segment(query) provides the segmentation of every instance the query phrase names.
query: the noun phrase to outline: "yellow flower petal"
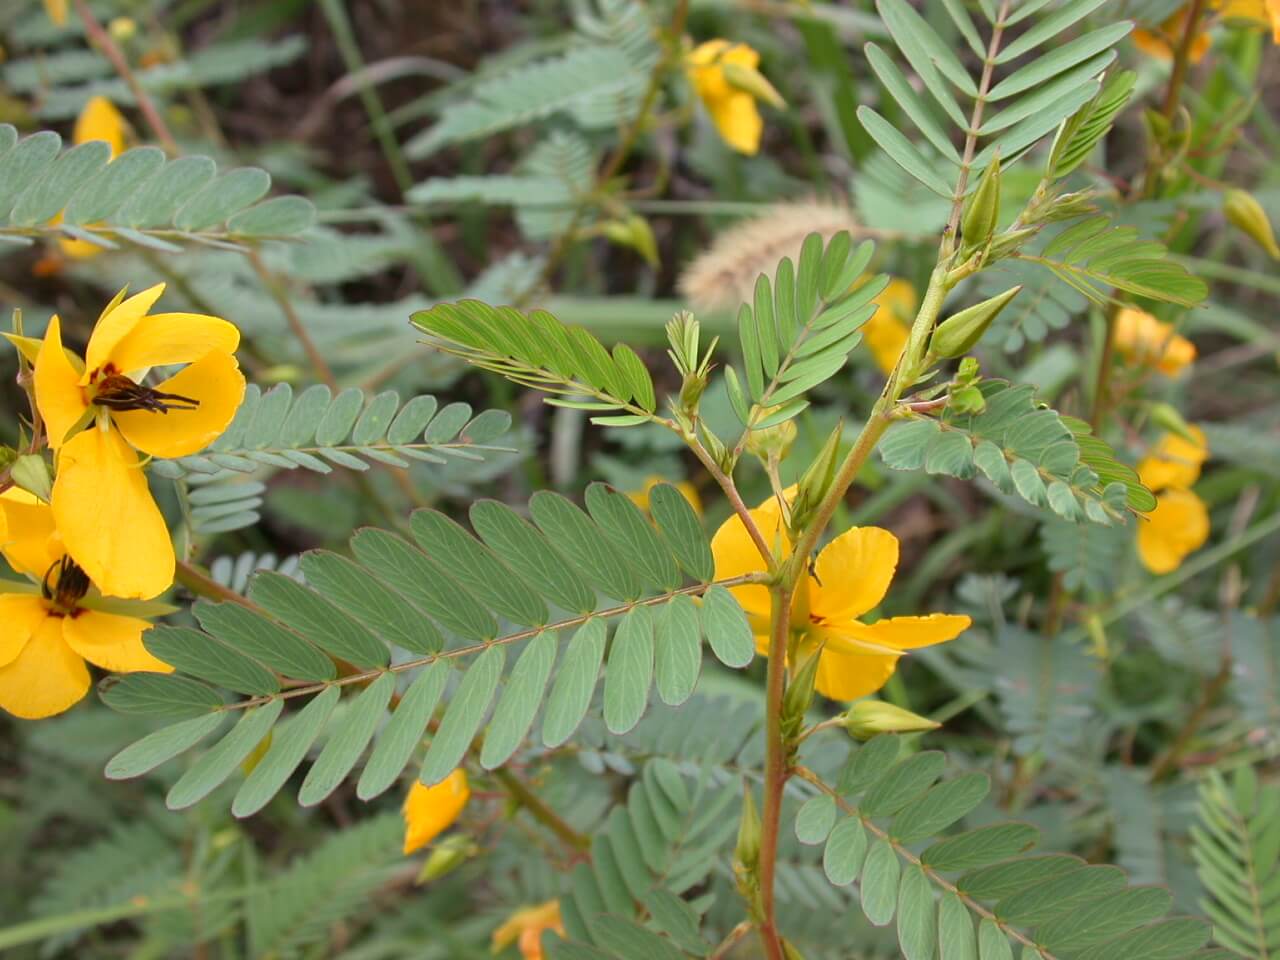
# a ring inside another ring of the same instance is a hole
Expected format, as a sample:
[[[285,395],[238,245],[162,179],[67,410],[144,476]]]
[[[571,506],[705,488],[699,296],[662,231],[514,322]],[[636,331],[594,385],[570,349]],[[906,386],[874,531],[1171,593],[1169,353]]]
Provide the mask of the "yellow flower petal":
[[[142,639],[142,634],[152,626],[144,620],[89,610],[80,610],[76,615],[63,618],[63,636],[66,643],[75,653],[101,668],[115,672],[148,671],[162,673],[172,672],[172,667],[156,658],[145,649]]]
[[[87,384],[90,377],[110,361],[117,346],[143,318],[163,293],[165,285],[161,283],[124,300],[104,312],[95,326],[86,351],[86,372],[80,383]],[[127,372],[123,367],[119,372]]]
[[[730,85],[725,76],[724,65],[731,64],[744,70],[755,71],[759,63],[759,53],[744,44],[731,44],[722,38],[701,43],[689,56],[687,71],[694,90],[707,109],[721,136],[731,148],[745,154],[755,154],[758,150],[764,123],[751,93]]]
[[[767,566],[738,514],[733,514],[721,526],[712,538],[711,547],[715,564],[715,579],[720,580],[755,572],[765,572]],[[771,545],[778,542],[783,544],[785,554],[789,554],[789,546],[786,542],[781,520],[781,512],[775,499],[771,499],[749,513],[766,541]],[[770,602],[768,589],[762,585],[748,584],[729,588],[749,616],[769,618]]]
[[[1207,508],[1197,495],[1187,489],[1168,489],[1158,496],[1156,508],[1138,521],[1137,547],[1141,561],[1148,570],[1156,574],[1168,573],[1179,567],[1185,557],[1201,547],[1207,540],[1210,530],[1210,523]]]
[[[143,317],[117,344],[110,354],[110,361],[120,372],[128,374],[155,366],[190,363],[211,352],[234,353],[241,338],[238,329],[231,323],[218,317],[186,313],[162,313]]]
[[[810,588],[810,610],[813,617],[827,622],[851,620],[874,608],[884,597],[895,573],[899,557],[898,539],[890,531],[877,527],[854,527],[839,535],[820,552],[815,562],[815,579]]]
[[[1193,343],[1175,332],[1173,326],[1161,322],[1149,313],[1131,308],[1121,309],[1116,317],[1114,334],[1116,349],[1129,361],[1140,364],[1154,366],[1164,375],[1174,377],[1193,362],[1196,356],[1196,349]]]
[[[65,553],[57,536],[51,508],[34,496],[17,488],[11,488],[0,495],[0,550],[14,570],[40,580]]]
[[[1166,433],[1151,448],[1137,467],[1141,482],[1154,492],[1170,487],[1190,488],[1198,480],[1203,463],[1208,459],[1209,453],[1204,432],[1197,427],[1189,426],[1189,432],[1195,437],[1195,443],[1173,433]]]
[[[153,456],[169,458],[189,455],[203,449],[223,432],[233,417],[244,395],[245,380],[234,357],[227,353],[215,351],[188,365],[173,377],[159,384],[157,390],[196,400],[199,405],[193,409],[174,408],[163,412],[140,410],[113,412],[112,420],[132,446]]]
[[[428,787],[417,781],[413,784],[403,806],[403,814],[406,824],[403,852],[406,856],[425,846],[457,820],[468,800],[470,792],[465,770],[457,768],[438,784]]]
[[[491,937],[491,952],[498,953],[511,944],[518,942],[520,951],[525,960],[541,960],[543,953],[541,947],[542,932],[553,929],[562,939],[566,935],[561,916],[559,900],[551,900],[535,906],[522,908],[516,911],[494,931]]]
[[[106,97],[94,96],[88,100],[78,116],[73,131],[73,141],[76,145],[95,140],[104,141],[110,146],[112,159],[125,150],[125,134],[127,123],[124,117]]]
[[[817,691],[827,698],[842,701],[854,700],[879,690],[888,680],[896,668],[898,656],[863,654],[844,654],[827,648],[823,650],[818,667],[815,684]]]
[[[905,650],[929,646],[951,640],[971,626],[971,619],[965,615],[935,613],[923,616],[901,616],[882,619],[872,624],[856,622],[839,624],[832,628],[856,640],[862,640],[882,646]]]
[[[19,657],[28,642],[49,615],[48,608],[41,598],[29,595],[11,594],[0,594],[0,623],[5,624],[0,634],[0,667],[10,664]]]
[[[56,26],[63,26],[66,24],[68,15],[68,5],[67,0],[44,0],[44,6],[47,14]]]
[[[650,494],[653,488],[661,483],[671,483],[690,504],[697,515],[702,516],[702,504],[696,488],[693,484],[686,481],[672,481],[660,475],[650,475],[645,478],[641,489],[626,493],[627,497],[634,503],[643,510],[648,511],[650,506]]]
[[[0,669],[0,708],[22,719],[38,719],[61,713],[84,697],[90,685],[90,676],[83,660],[70,649],[63,639],[61,618],[49,615],[39,626],[15,660]]]
[[[167,526],[152,498],[138,457],[115,429],[104,430],[95,426],[73,437],[60,451],[52,499],[55,522],[69,553],[104,594],[129,599],[149,599],[163,592],[173,581],[175,557]]]
[[[65,441],[67,432],[79,421],[89,405],[84,392],[80,385],[81,375],[68,358],[61,340],[59,317],[55,315],[51,319],[35,365],[34,382],[37,406],[45,424],[50,446],[56,451]]]
[[[730,148],[745,155],[753,155],[758,152],[763,130],[763,119],[754,99],[746,92],[735,92],[729,96],[706,105],[720,136]]]

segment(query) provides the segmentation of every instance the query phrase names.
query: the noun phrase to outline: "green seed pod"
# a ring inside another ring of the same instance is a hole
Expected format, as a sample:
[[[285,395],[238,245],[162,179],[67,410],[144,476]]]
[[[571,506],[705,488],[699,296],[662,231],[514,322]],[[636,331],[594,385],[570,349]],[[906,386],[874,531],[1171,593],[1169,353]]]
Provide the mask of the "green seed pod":
[[[735,861],[739,868],[747,874],[754,874],[759,861],[762,829],[761,821],[750,787],[744,791],[741,819],[735,853]]]
[[[979,185],[970,198],[961,222],[961,235],[965,249],[973,249],[983,246],[991,239],[999,219],[1001,170],[998,151],[985,171]]]
[[[1224,210],[1227,220],[1247,235],[1268,253],[1273,259],[1280,260],[1280,247],[1277,243],[1269,218],[1260,203],[1248,192],[1237,189],[1227,190],[1224,196]]]
[[[934,357],[947,358],[960,356],[968,352],[980,339],[994,319],[1023,287],[1018,285],[1001,294],[954,314],[936,328],[931,339],[929,351]]]

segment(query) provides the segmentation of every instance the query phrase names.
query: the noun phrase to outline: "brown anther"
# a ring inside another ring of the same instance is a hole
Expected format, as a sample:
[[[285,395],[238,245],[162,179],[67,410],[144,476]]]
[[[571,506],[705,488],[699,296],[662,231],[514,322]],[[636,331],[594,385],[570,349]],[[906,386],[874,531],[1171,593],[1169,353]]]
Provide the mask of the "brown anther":
[[[43,597],[50,602],[61,612],[68,615],[75,613],[78,603],[88,593],[90,581],[86,572],[68,556],[64,556],[59,560],[54,562],[47,571],[43,579],[41,589]]]
[[[167,413],[170,409],[193,410],[199,406],[199,401],[181,395],[165,393],[136,383],[122,374],[110,373],[97,383],[97,388],[92,403],[117,411],[146,410],[152,412]]]

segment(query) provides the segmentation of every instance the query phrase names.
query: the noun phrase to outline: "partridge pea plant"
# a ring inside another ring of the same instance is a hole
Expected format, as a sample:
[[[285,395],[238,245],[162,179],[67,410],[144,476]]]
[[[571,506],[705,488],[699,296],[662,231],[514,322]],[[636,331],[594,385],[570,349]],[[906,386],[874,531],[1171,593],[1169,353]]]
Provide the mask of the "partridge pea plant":
[[[1210,538],[1210,509],[1197,493],[1211,436],[1147,394],[1187,374],[1198,356],[1177,322],[1207,299],[1207,286],[1171,248],[1197,211],[1146,215],[1189,183],[1214,184],[1181,91],[1208,29],[1272,28],[1275,4],[1156,3],[1162,29],[1138,47],[1167,53],[1170,92],[1145,118],[1148,151],[1126,180],[1093,175],[1116,122],[1152,80],[1118,64],[1133,27],[1102,0],[939,0],[877,0],[860,62],[881,91],[875,106],[833,101],[852,153],[937,215],[938,230],[911,238],[927,259],[920,286],[878,272],[895,230],[866,228],[840,209],[786,235],[756,228],[744,283],[730,241],[689,289],[730,288],[732,317],[678,310],[654,342],[609,343],[542,296],[585,240],[604,239],[654,263],[658,242],[640,210],[681,171],[664,152],[682,128],[701,129],[736,162],[756,162],[787,105],[754,47],[727,37],[699,38],[684,0],[661,23],[627,0],[582,4],[567,43],[465,86],[402,151],[339,1],[320,3],[408,207],[472,200],[512,207],[524,238],[549,243],[545,256],[499,269],[461,296],[449,281],[396,316],[399,340],[352,347],[346,306],[295,302],[279,250],[374,241],[311,230],[315,209],[301,196],[264,200],[270,177],[183,153],[137,75],[90,3],[72,8],[109,58],[161,147],[132,147],[120,112],[93,96],[68,151],[57,136],[0,125],[0,240],[47,243],[42,270],[92,269],[123,248],[174,282],[116,294],[89,324],[53,316],[41,337],[10,334],[29,410],[0,466],[0,550],[16,578],[0,580],[0,709],[25,720],[64,714],[89,693],[94,665],[105,704],[146,731],[106,761],[109,781],[160,778],[167,811],[302,823],[331,814],[342,829],[281,877],[265,878],[256,852],[234,862],[235,889],[209,890],[233,871],[225,828],[202,832],[191,877],[158,901],[141,896],[68,921],[52,933],[153,913],[181,915],[183,937],[234,956],[292,957],[342,926],[350,905],[420,884],[426,899],[466,876],[504,906],[478,939],[531,960],[863,956],[838,925],[800,924],[795,901],[858,905],[877,948],[913,960],[1211,960],[1271,945],[1278,796],[1245,763],[1201,782],[1202,831],[1190,836],[1213,924],[1173,911],[1173,894],[1106,864],[1037,851],[1038,828],[999,817],[1026,795],[1064,722],[1014,698],[1029,686],[1080,687],[1109,661],[1107,626],[1096,612],[1064,636],[1074,596],[1129,546],[1150,574],[1177,576]],[[851,516],[850,492],[884,482],[879,468],[974,482],[1009,514],[1043,523],[1048,588],[1007,621],[997,581],[926,607],[917,586],[930,564],[898,541],[887,501],[872,496]],[[518,504],[472,497],[464,476],[525,442],[507,413],[381,387],[419,362],[540,397],[553,415],[623,445],[645,435],[699,468],[692,483],[550,484]],[[998,764],[1013,770],[998,800],[982,764],[922,748],[921,737],[951,718],[913,713],[897,669],[912,656],[942,661],[990,625],[989,687],[1009,687]],[[314,481],[293,515],[323,524],[335,489],[380,512],[336,548],[206,570],[196,562],[200,540],[239,530],[269,545],[264,480]],[[1082,417],[1049,405],[1066,397],[978,351],[1065,325],[1068,313],[1092,318]],[[543,120],[550,129],[512,173],[408,182],[408,161]],[[227,274],[239,291],[252,285],[288,335],[287,363],[261,348],[272,339],[206,309],[158,312],[162,295],[202,303]],[[1233,675],[1229,650],[1142,789],[1172,776]],[[1235,190],[1223,215],[1269,254],[1276,244],[1259,202]],[[875,378],[872,392],[833,421],[818,406],[853,383],[852,366]],[[198,246],[220,255],[206,287],[166,263]],[[633,189],[625,167],[652,133],[658,158],[654,185]],[[411,465],[472,502],[460,519],[409,478]],[[243,904],[246,950],[219,923],[221,902]],[[0,948],[50,935],[36,922],[0,933]],[[831,50],[822,13],[802,31],[810,51]],[[733,685],[736,707],[694,695],[699,683]],[[392,811],[353,825],[353,810],[387,795]],[[474,917],[464,918],[457,956],[474,953]],[[361,957],[417,949],[393,939]],[[377,861],[387,843],[417,863]],[[1124,750],[1147,748],[1140,717]],[[702,507],[728,518],[708,532]]]

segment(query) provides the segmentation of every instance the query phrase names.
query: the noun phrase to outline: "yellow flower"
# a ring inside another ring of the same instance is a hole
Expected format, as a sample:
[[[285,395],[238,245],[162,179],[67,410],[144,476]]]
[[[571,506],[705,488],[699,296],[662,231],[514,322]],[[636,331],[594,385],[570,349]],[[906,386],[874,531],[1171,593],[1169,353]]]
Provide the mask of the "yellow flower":
[[[1157,507],[1138,522],[1137,544],[1140,560],[1151,573],[1162,574],[1175,570],[1186,556],[1198,549],[1207,541],[1210,528],[1208,512],[1205,505],[1194,492],[1182,488],[1171,488],[1157,496]]]
[[[685,481],[673,482],[660,475],[650,475],[645,478],[642,489],[631,491],[626,494],[629,499],[643,510],[649,511],[649,495],[653,488],[662,483],[670,482],[690,504],[698,515],[702,516],[702,504],[696,488],[692,483]]]
[[[1246,20],[1272,29],[1274,42],[1280,45],[1280,0],[1219,0],[1216,4],[1224,18]]]
[[[77,145],[96,140],[106,142],[110,148],[110,158],[114,158],[124,151],[126,145],[125,136],[127,121],[109,100],[101,96],[94,96],[89,99],[77,118],[73,132],[73,142]],[[85,259],[98,255],[104,249],[87,241],[62,236],[59,240],[59,247],[64,254],[75,259]],[[59,214],[50,221],[52,226],[61,222],[63,216]]]
[[[428,787],[419,782],[414,782],[405,800],[402,811],[406,824],[403,852],[408,855],[422,848],[455,822],[469,799],[470,793],[466,772],[460,766],[438,784]]]
[[[1169,487],[1190,488],[1198,480],[1202,465],[1210,457],[1205,436],[1198,427],[1190,426],[1189,431],[1194,438],[1194,443],[1175,433],[1165,433],[1150,449],[1137,468],[1141,482],[1152,491],[1158,491]]]
[[[37,719],[61,713],[83,698],[91,682],[85,660],[108,670],[168,672],[172,669],[145,650],[141,636],[151,625],[145,620],[105,612],[85,606],[101,596],[85,573],[67,554],[57,532],[51,507],[24,491],[13,488],[0,494],[0,550],[13,569],[39,584],[39,593],[0,592],[0,707],[20,718]]]
[[[45,9],[49,17],[56,25],[61,26],[66,25],[68,14],[68,7],[67,0],[44,0]]]
[[[1172,378],[1195,360],[1197,352],[1193,343],[1175,332],[1172,325],[1161,322],[1149,313],[1132,308],[1125,308],[1120,310],[1116,318],[1114,335],[1116,348],[1128,360],[1135,363],[1154,366],[1161,373]]]
[[[493,953],[497,954],[511,944],[518,942],[518,949],[525,960],[543,960],[541,941],[544,930],[552,930],[562,938],[566,935],[562,921],[559,900],[552,900],[536,906],[522,908],[516,911],[499,927],[492,933],[491,948]]]
[[[1186,19],[1189,9],[1185,7],[1169,17],[1154,31],[1139,29],[1133,31],[1132,37],[1136,47],[1144,54],[1153,58],[1167,61],[1172,59],[1184,33]],[[1192,64],[1199,63],[1211,46],[1213,38],[1203,29],[1193,42],[1188,58]]]
[[[137,452],[167,458],[189,455],[201,450],[225,430],[243,397],[245,381],[232,354],[239,342],[238,329],[222,318],[186,313],[147,314],[165,288],[162,283],[125,300],[121,292],[102,313],[90,338],[84,361],[63,348],[59,317],[53,316],[35,363],[34,380],[37,404],[58,461],[51,506],[68,552],[105,593],[124,598],[150,598],[162,592],[172,583],[175,559],[166,524],[151,497]],[[182,364],[184,368],[155,387],[143,385],[149,369]]]
[[[722,38],[703,42],[688,55],[686,67],[690,82],[709,113],[720,135],[731,148],[743,154],[752,155],[758,151],[763,127],[763,121],[756,102],[761,99],[776,107],[783,105],[781,97],[757,69],[760,57],[755,50],[744,44],[735,44]]]
[[[892,372],[909,337],[910,325],[918,304],[918,298],[915,288],[905,280],[893,279],[885,289],[874,301],[880,307],[862,329],[864,339],[878,367],[887,375]]]
[[[903,651],[949,641],[971,625],[969,616],[940,614],[883,618],[869,624],[858,619],[882,602],[895,572],[899,554],[898,540],[891,532],[877,527],[854,527],[839,535],[817,555],[812,573],[799,585],[793,610],[793,629],[799,636],[801,659],[817,644],[824,643],[815,683],[819,692],[832,699],[852,700],[879,690],[892,674]],[[735,514],[719,528],[711,543],[717,580],[765,570],[765,565],[740,518]],[[766,586],[752,584],[731,588],[749,617],[760,653],[767,654],[770,600]],[[790,552],[777,500],[771,498],[750,514],[768,543],[781,543],[784,555]]]

